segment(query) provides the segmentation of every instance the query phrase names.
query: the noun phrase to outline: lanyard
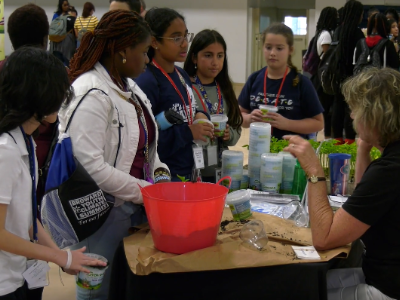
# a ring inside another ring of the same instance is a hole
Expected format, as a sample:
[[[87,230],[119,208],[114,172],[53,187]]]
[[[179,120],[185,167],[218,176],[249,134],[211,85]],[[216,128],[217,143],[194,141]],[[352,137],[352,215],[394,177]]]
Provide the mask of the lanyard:
[[[287,67],[283,78],[279,89],[275,103],[275,107],[277,107],[278,101],[284,84],[289,68],[290,67]],[[268,68],[266,68],[264,79],[264,103],[267,104],[266,102],[267,98],[267,82]]]
[[[32,196],[31,194],[32,201],[32,205],[33,227],[33,239],[36,244],[38,241],[37,235],[38,231],[37,222],[37,209],[36,188],[36,181],[35,176],[36,178],[35,161],[35,156],[34,151],[33,140],[31,136],[30,135],[29,140],[22,126],[20,126],[20,129],[23,135],[29,156],[30,173],[32,181]]]
[[[186,90],[187,95],[189,104],[189,108],[190,116],[188,114],[188,110],[183,96],[170,76],[163,70],[161,66],[160,67],[154,59],[153,60],[152,62],[155,67],[161,71],[163,75],[167,78],[178,94],[181,99],[182,102],[184,107],[185,114],[187,118],[189,125],[192,125],[193,121],[193,114],[191,98],[188,89],[187,85],[184,79],[176,67],[175,70],[177,73],[183,86]]]
[[[209,98],[205,89],[200,80],[197,76],[194,76],[195,82],[199,87],[200,90],[203,97],[200,97],[200,96],[197,90],[195,91],[198,95],[203,107],[206,112],[207,110],[205,109],[204,100],[206,103],[210,114],[223,114],[224,112],[223,104],[223,100],[219,85],[215,80],[218,99],[218,109],[215,111],[211,102]]]

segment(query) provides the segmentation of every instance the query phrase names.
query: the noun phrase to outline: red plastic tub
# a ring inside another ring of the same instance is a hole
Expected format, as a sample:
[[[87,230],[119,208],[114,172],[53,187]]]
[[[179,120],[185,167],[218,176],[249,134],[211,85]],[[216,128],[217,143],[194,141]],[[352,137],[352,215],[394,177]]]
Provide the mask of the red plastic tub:
[[[148,219],[155,247],[160,251],[177,254],[181,254],[208,247],[213,246],[216,240],[223,212],[226,197],[228,193],[228,188],[218,184],[202,183],[181,182],[179,183],[164,183],[148,186],[142,189],[142,193]]]

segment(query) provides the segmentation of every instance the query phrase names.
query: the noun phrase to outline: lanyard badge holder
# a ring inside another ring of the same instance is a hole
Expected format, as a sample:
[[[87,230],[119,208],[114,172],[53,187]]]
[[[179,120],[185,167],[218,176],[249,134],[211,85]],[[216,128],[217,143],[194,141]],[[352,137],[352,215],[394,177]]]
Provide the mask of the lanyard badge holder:
[[[30,173],[32,181],[32,191],[31,196],[32,212],[33,234],[33,242],[38,244],[38,239],[37,210],[36,187],[36,171],[33,141],[32,137],[28,137],[25,132],[21,125],[20,129],[23,135],[29,157],[29,161]],[[49,285],[48,276],[48,272],[50,268],[47,262],[38,260],[27,260],[27,270],[22,274],[28,284],[28,289],[34,289],[44,287]]]

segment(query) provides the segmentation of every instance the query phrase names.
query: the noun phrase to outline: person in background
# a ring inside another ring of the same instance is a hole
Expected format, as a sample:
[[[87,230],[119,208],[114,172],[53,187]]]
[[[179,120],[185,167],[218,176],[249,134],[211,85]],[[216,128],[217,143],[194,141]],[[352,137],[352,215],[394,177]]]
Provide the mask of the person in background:
[[[161,128],[159,143],[159,154],[162,161],[166,163],[171,171],[172,181],[181,181],[177,175],[190,180],[194,166],[193,151],[193,140],[200,140],[207,141],[206,137],[213,138],[213,125],[206,123],[192,124],[198,118],[208,118],[201,112],[197,111],[197,102],[193,95],[191,80],[185,71],[174,64],[178,62],[184,62],[187,56],[188,46],[193,38],[193,34],[189,33],[185,23],[184,17],[174,10],[167,8],[153,8],[147,12],[145,20],[149,24],[153,34],[151,46],[148,53],[150,62],[147,66],[146,72],[139,76],[135,81],[147,95],[151,102],[154,116],[164,115],[171,110],[179,114],[183,120],[183,124],[175,124],[168,128]]]
[[[59,0],[58,7],[57,5],[57,10],[54,14],[52,20],[53,20],[62,15],[64,15],[68,14],[68,11],[70,6],[68,1],[66,0]]]
[[[339,41],[338,47],[335,53],[336,57],[336,61],[340,61],[340,65],[330,65],[329,67],[331,72],[334,72],[339,66],[341,71],[342,81],[353,75],[353,62],[354,50],[358,41],[366,37],[358,27],[363,17],[363,6],[361,2],[353,0],[349,0],[344,6],[343,19],[343,23],[335,30],[334,39]],[[348,106],[345,101],[343,96],[340,91],[339,93],[335,95],[335,100],[332,109],[332,125],[333,135],[332,137],[342,144],[346,142],[350,144],[355,141],[355,133],[350,116],[350,112]],[[343,135],[343,128],[345,132],[345,138]]]
[[[388,19],[392,19],[396,20],[396,21],[398,24],[400,20],[398,12],[395,9],[391,8],[385,11],[386,18]]]
[[[383,67],[386,60],[386,67],[393,68],[397,70],[399,69],[399,58],[393,42],[391,42],[388,38],[390,32],[388,23],[385,15],[381,13],[378,13],[371,16],[368,23],[367,33],[368,35],[365,40],[369,49],[371,50],[383,39],[386,41],[384,45],[379,52],[381,64]],[[362,48],[361,43],[364,40],[359,40],[354,51],[354,59],[353,64],[355,65],[358,59],[362,52]]]
[[[227,45],[224,39],[220,33],[214,30],[203,30],[196,35],[190,47],[187,58],[184,65],[184,69],[192,79],[194,94],[197,104],[197,109],[207,111],[210,115],[217,114],[225,114],[229,117],[226,129],[221,137],[213,140],[218,147],[217,153],[228,150],[228,146],[235,146],[241,135],[241,125],[243,120],[238,103],[228,71]],[[215,170],[219,165],[215,165],[204,169],[201,172],[204,181],[215,183]]]
[[[115,251],[122,239],[129,235],[128,229],[132,226],[131,218],[143,216],[143,200],[140,188],[151,184],[169,181],[170,177],[168,167],[160,162],[157,152],[158,131],[151,109],[151,105],[146,95],[131,78],[139,76],[145,70],[148,59],[146,54],[150,46],[151,32],[147,23],[136,13],[123,10],[108,11],[100,21],[94,32],[84,36],[80,47],[71,62],[69,77],[75,91],[75,96],[69,106],[63,106],[59,113],[60,123],[60,135],[64,132],[73,110],[74,116],[69,128],[69,132],[75,156],[101,189],[115,198],[115,204],[105,222],[98,231],[78,244],[74,248],[86,245],[91,252],[104,256],[108,261],[111,268]],[[106,272],[101,287],[93,292],[77,286],[77,300],[91,299],[107,300],[111,272]],[[87,95],[75,111],[76,105],[86,93]],[[100,90],[90,91],[95,88]]]
[[[76,18],[75,24],[74,25],[75,35],[77,39],[77,48],[80,45],[83,35],[87,33],[88,31],[93,32],[99,22],[96,16],[93,15],[95,11],[95,9],[94,5],[90,2],[86,2],[83,7],[82,16]]]
[[[380,13],[379,9],[374,6],[372,6],[368,11],[368,22],[372,15],[377,14],[375,13]],[[367,28],[363,28],[362,31],[364,34],[366,38],[367,36]]]
[[[390,68],[382,69],[370,68],[346,81],[341,89],[350,107],[355,128],[359,137],[357,151],[356,170],[356,189],[339,210],[333,213],[328,200],[324,171],[310,143],[295,136],[288,136],[289,146],[285,149],[298,159],[304,171],[312,181],[308,183],[308,205],[313,243],[316,250],[327,250],[346,245],[360,239],[365,245],[362,268],[337,269],[328,271],[327,278],[328,300],[389,300],[400,299],[400,240],[396,237],[400,236],[400,223],[398,217],[400,213],[400,192],[398,188],[398,175],[400,171],[400,103],[399,99],[400,89],[400,72]],[[379,149],[383,155],[372,163],[370,153],[373,146]]]
[[[77,18],[78,14],[78,13],[74,6],[70,6],[69,9],[68,14],[76,18]]]
[[[336,8],[332,7],[325,7],[321,12],[320,16],[317,23],[316,33],[317,39],[317,51],[320,58],[322,58],[323,54],[328,50],[332,41],[333,34],[337,26],[337,19],[338,13]],[[315,86],[320,101],[324,110],[323,117],[324,115],[324,130],[325,138],[330,138],[331,134],[331,110],[334,100],[334,95],[329,95],[324,92],[319,79],[319,77],[317,74],[311,78],[311,80]]]
[[[141,9],[140,14],[144,19],[146,14],[147,13],[145,0],[140,0],[141,4]]]
[[[125,10],[129,10],[135,12],[139,14],[141,13],[141,8],[142,4],[140,0],[110,0],[110,11],[112,10],[116,10],[120,9]]]
[[[282,139],[283,135],[294,133],[300,134],[306,138],[309,134],[317,132],[323,129],[324,124],[323,115],[323,110],[314,87],[309,79],[298,72],[297,68],[293,65],[292,60],[294,37],[292,30],[286,25],[279,23],[274,23],[263,32],[262,37],[264,52],[264,57],[268,66],[250,75],[238,99],[243,118],[243,128],[249,128],[251,123],[256,122],[263,122],[270,123],[272,127],[272,135],[278,139]],[[277,113],[269,112],[264,116],[259,107],[261,104],[275,106],[279,109]],[[264,121],[265,117],[271,121]]]
[[[390,30],[389,39],[392,41],[395,47],[397,54],[399,54],[399,30],[398,23],[393,19],[389,19],[387,20]]]
[[[85,247],[75,251],[63,251],[58,248],[44,229],[36,217],[35,196],[34,192],[37,184],[37,177],[35,144],[31,136],[36,134],[42,121],[52,123],[56,121],[58,111],[63,103],[68,104],[73,94],[65,68],[57,58],[40,48],[28,47],[21,47],[10,55],[0,74],[0,202],[0,299],[32,300],[41,299],[41,295],[33,295],[28,287],[23,274],[27,269],[27,258],[51,262],[65,268],[69,274],[76,274],[81,271],[90,272],[83,266],[105,266],[105,263],[84,255]]]

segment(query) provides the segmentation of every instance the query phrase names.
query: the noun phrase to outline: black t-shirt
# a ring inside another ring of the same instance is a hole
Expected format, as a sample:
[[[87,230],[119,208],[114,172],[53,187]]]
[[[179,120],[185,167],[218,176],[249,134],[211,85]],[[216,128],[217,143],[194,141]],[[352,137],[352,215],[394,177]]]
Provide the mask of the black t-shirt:
[[[323,109],[321,105],[314,87],[308,78],[300,74],[301,77],[300,82],[297,86],[293,87],[293,81],[296,75],[292,69],[288,74],[283,85],[277,106],[279,108],[278,113],[287,118],[293,120],[300,120],[314,117],[322,113]],[[250,75],[239,96],[238,101],[241,107],[247,110],[252,111],[259,108],[259,104],[275,105],[277,95],[283,79],[267,79],[267,100],[265,104],[264,100],[264,82],[266,67]],[[296,133],[273,128],[272,135],[279,139],[288,134],[298,134]]]
[[[396,299],[400,299],[400,191],[399,187],[400,179],[400,140],[386,147],[381,158],[375,161],[370,164],[353,194],[343,206],[343,209],[351,215],[362,222],[371,226],[361,238],[365,246],[365,253],[363,263],[363,270],[366,277],[367,284],[372,285],[386,295]]]
[[[72,30],[73,32],[74,28],[74,24],[76,20],[76,17],[72,16],[68,16],[67,19],[67,32],[71,31]]]

